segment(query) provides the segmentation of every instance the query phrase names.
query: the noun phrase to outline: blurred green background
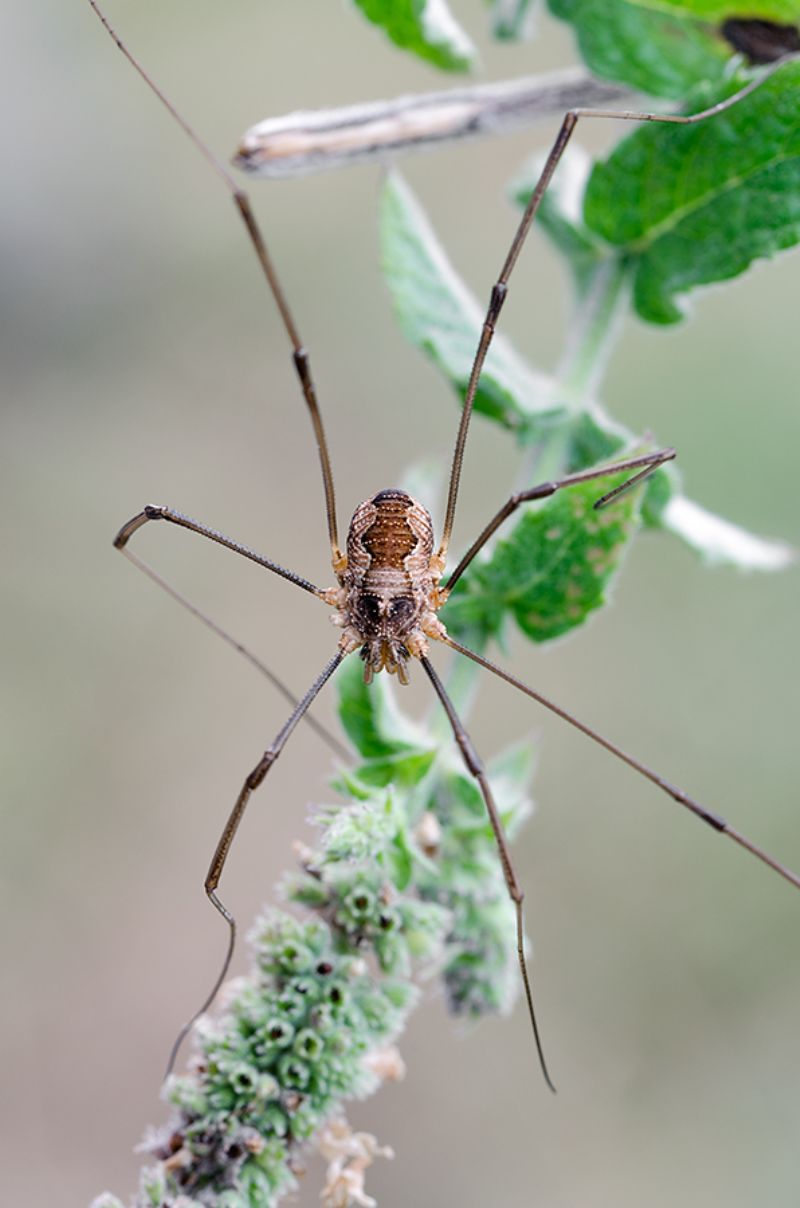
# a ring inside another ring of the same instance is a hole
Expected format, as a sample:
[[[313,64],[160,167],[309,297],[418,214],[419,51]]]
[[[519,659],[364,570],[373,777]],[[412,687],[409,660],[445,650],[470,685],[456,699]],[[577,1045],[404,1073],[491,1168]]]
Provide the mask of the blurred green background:
[[[282,722],[286,708],[271,689],[112,552],[113,532],[146,502],[170,502],[322,583],[330,578],[315,453],[280,327],[225,194],[115,51],[83,0],[44,0],[3,10],[2,371],[4,762],[9,770],[3,820],[3,1195],[10,1204],[83,1204],[103,1188],[131,1193],[140,1161],[131,1151],[147,1122],[164,1118],[157,1088],[175,1030],[202,998],[219,965],[226,937],[201,888],[210,853],[243,776]],[[500,684],[486,683],[471,728],[487,756],[523,733],[542,743],[536,814],[517,847],[534,947],[537,1002],[558,1098],[543,1087],[523,1012],[471,1028],[454,1027],[431,989],[402,1044],[409,1076],[350,1114],[397,1151],[367,1182],[380,1203],[626,1207],[795,1204],[800,1184],[797,1135],[800,896],[629,773]],[[704,569],[672,539],[650,535],[633,550],[610,608],[579,634],[542,652],[516,641],[509,657],[519,673],[665,773],[792,865],[800,865],[797,795],[798,571],[760,577]],[[628,323],[605,390],[613,413],[678,448],[690,495],[753,530],[797,541],[797,256],[698,297],[692,322],[665,333]],[[255,199],[312,359],[329,428],[342,515],[420,458],[446,456],[457,417],[450,391],[396,332],[378,267],[376,221],[378,169],[255,187]],[[402,56],[344,6],[314,1],[118,3],[110,10],[122,34],[210,143],[226,156],[252,121],[283,112],[444,86],[442,77]],[[137,547],[301,691],[323,663],[335,639],[322,611],[287,585],[184,533],[153,528]],[[503,186],[527,154],[553,137],[542,128],[413,160],[405,167],[463,276],[485,297],[513,229]],[[225,875],[226,897],[241,920],[250,920],[290,858],[311,802],[330,799],[328,752],[310,732],[299,732],[256,801]],[[558,357],[569,307],[560,265],[533,237],[517,272],[503,327],[542,366]],[[516,462],[503,437],[477,420],[468,453],[456,540],[463,543],[508,492]],[[453,6],[482,47],[487,79],[552,69],[573,60],[569,33],[542,19],[537,41],[514,49],[488,43],[483,5],[465,0]],[[319,1185],[313,1165],[299,1202],[316,1204]],[[415,685],[405,699],[424,708],[425,694]]]

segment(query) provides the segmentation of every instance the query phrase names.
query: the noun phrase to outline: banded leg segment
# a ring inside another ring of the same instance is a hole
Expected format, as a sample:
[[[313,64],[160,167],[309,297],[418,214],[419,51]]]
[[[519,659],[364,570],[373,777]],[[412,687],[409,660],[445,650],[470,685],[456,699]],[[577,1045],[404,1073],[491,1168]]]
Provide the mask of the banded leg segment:
[[[279,756],[296,726],[346,656],[338,651],[313,683],[255,766],[246,778],[216,846],[204,884],[205,891],[210,901],[226,922],[229,929],[228,945],[222,967],[209,993],[200,1008],[181,1029],[170,1052],[166,1076],[171,1073],[181,1044],[199,1017],[208,1009],[215,998],[228,972],[235,947],[237,927],[235,917],[222,901],[217,892],[221,876],[237,831],[253,792],[259,787]]]
[[[325,499],[328,535],[334,567],[341,565],[343,558],[338,539],[334,484],[328,448],[307,351],[304,347],[248,196],[239,186],[226,167],[184,118],[121,40],[96,0],[87,0],[90,6],[117,47],[222,181],[230,194],[244,225],[279,312],[293,350],[293,361],[309,413],[319,454]]]
[[[557,480],[546,482],[511,496],[481,532],[446,581],[444,590],[449,592],[486,543],[497,530],[522,504],[550,497],[560,490],[578,483],[609,476],[621,472],[639,468],[637,473],[598,499],[593,506],[597,509],[604,507],[635,485],[641,482],[667,461],[675,458],[676,452],[670,447],[653,453],[625,460],[605,467],[579,472]]]
[[[786,880],[796,888],[800,888],[800,877],[729,824],[725,818],[702,805],[689,795],[580,720],[568,711],[494,663],[449,636],[440,639],[452,649],[464,655],[540,704],[578,730],[647,779],[667,795],[699,818],[717,832],[727,836]]]
[[[144,510],[122,526],[114,539],[113,545],[128,556],[125,548],[132,535],[150,521],[163,520],[203,536],[262,566],[319,598],[324,599],[324,591],[302,577],[244,545],[205,525],[171,508],[161,505],[147,505]]]
[[[656,114],[637,111],[590,108],[574,108],[566,114],[515,233],[498,278],[492,289],[467,387],[453,455],[445,517],[439,554],[443,562],[446,558],[453,528],[465,447],[477,389],[499,316],[508,292],[508,283],[544,195],[580,118],[615,119],[640,123],[649,122],[678,125],[691,125],[715,116],[736,105],[765,81],[781,64],[780,60],[770,66],[763,74],[729,97],[708,108],[691,115]]]
[[[506,886],[516,914],[516,941],[517,957],[525,994],[528,1012],[542,1072],[548,1087],[555,1093],[556,1089],[548,1072],[535,1014],[531,983],[524,951],[524,924],[522,907],[524,895],[514,869],[507,840],[482,760],[478,755],[438,675],[427,657],[423,656],[420,660],[444,708],[467,769],[476,781],[482,794],[496,843]]]

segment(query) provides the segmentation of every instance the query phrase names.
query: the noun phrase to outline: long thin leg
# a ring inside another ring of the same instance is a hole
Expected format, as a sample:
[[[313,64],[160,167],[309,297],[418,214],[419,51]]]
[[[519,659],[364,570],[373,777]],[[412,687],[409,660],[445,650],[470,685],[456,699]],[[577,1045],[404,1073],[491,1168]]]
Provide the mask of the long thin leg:
[[[230,193],[246,229],[276,304],[293,349],[293,361],[309,413],[318,449],[324,488],[328,534],[334,566],[343,562],[343,556],[339,547],[333,477],[328,448],[307,352],[303,345],[247,194],[240,187],[224,165],[180,114],[174,106],[120,39],[96,0],[87,1],[118,48],[221,179]]]
[[[602,508],[635,485],[641,482],[667,461],[675,458],[676,452],[670,447],[652,453],[599,468],[573,474],[558,480],[546,482],[511,496],[482,531],[448,578],[445,585],[446,592],[451,589],[496,530],[524,503],[550,497],[562,488],[643,466],[637,473],[598,499],[593,507]]]
[[[123,525],[114,539],[114,547],[124,552],[128,541],[135,532],[150,521],[164,520],[203,536],[264,567],[319,598],[324,599],[325,593],[309,581],[243,545],[175,510],[165,506],[147,505],[145,509]]]
[[[439,555],[444,562],[448,549],[454,521],[465,446],[477,388],[499,315],[508,292],[508,282],[545,192],[580,118],[594,118],[685,125],[694,124],[721,113],[738,103],[758,87],[781,65],[780,60],[736,93],[711,107],[691,115],[654,114],[635,111],[577,108],[567,112],[518,226],[497,281],[493,287],[468,383],[453,455],[446,510]]]
[[[681,789],[677,787],[577,718],[569,712],[492,662],[463,645],[450,636],[440,639],[447,645],[491,672],[539,703],[590,738],[644,777],[719,833],[726,835],[794,886],[800,889],[800,877],[734,828],[722,816],[707,809]]]
[[[122,547],[121,552],[131,563],[186,610],[243,657],[272,684],[291,706],[297,706],[300,700],[288,687],[266,664],[178,590],[148,563],[139,557],[129,547]],[[336,737],[309,712],[302,718],[339,758],[347,760],[350,754]]]
[[[531,984],[524,951],[523,893],[515,873],[507,841],[484,767],[442,683],[428,658],[423,656],[420,660],[446,712],[466,766],[479,785],[496,842],[504,877],[509,895],[514,905],[516,916],[517,957],[525,993],[527,1006],[542,1073],[549,1088],[555,1093],[556,1089],[548,1072],[535,1014]]]
[[[223,964],[211,990],[200,1008],[180,1030],[170,1053],[165,1077],[171,1073],[181,1044],[197,1020],[211,1005],[228,972],[236,941],[236,920],[216,892],[230,849],[252,793],[258,788],[279,756],[297,724],[346,656],[338,650],[294,709],[286,722],[245,780],[220,837],[210,864],[204,885],[207,896],[229,926],[229,941]]]

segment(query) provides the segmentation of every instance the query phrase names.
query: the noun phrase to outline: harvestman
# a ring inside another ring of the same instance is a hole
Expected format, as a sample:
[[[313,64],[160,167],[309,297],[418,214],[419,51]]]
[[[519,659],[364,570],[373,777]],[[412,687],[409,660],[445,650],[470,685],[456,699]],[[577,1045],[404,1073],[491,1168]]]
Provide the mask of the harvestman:
[[[359,652],[368,683],[376,672],[387,671],[406,685],[411,660],[419,661],[446,713],[466,767],[479,786],[495,838],[507,890],[515,908],[517,957],[541,1069],[549,1088],[555,1089],[548,1072],[538,1029],[524,950],[523,897],[485,769],[428,655],[433,640],[465,656],[535,700],[616,756],[718,832],[726,835],[799,889],[799,877],[693,798],[531,687],[450,636],[438,615],[456,582],[496,531],[522,504],[548,497],[574,484],[629,471],[632,475],[597,500],[594,508],[604,508],[675,455],[674,449],[663,449],[547,482],[511,496],[486,525],[452,571],[444,574],[456,510],[465,445],[478,384],[513,270],[546,189],[580,117],[690,125],[724,112],[761,84],[764,74],[722,102],[689,117],[597,109],[575,109],[567,113],[516,231],[490,298],[468,383],[453,454],[443,531],[437,547],[430,513],[401,489],[383,489],[357,506],[348,529],[345,552],[339,542],[332,468],[309,361],[249,201],[228,171],[182,117],[117,36],[95,0],[87,0],[112,39],[229,189],[265,276],[291,344],[293,360],[311,420],[320,460],[335,587],[325,589],[169,506],[148,506],[121,528],[113,544],[182,603],[188,603],[126,547],[132,535],[150,521],[165,521],[199,534],[272,571],[333,608],[332,621],[342,629],[338,647],[245,780],[216,847],[205,881],[205,893],[229,926],[229,940],[224,964],[203,1005],[180,1033],[171,1052],[168,1070],[173,1066],[179,1046],[194,1022],[212,1003],[228,971],[235,945],[236,921],[217,893],[225,863],[251,794],[260,786],[300,720],[346,657]]]

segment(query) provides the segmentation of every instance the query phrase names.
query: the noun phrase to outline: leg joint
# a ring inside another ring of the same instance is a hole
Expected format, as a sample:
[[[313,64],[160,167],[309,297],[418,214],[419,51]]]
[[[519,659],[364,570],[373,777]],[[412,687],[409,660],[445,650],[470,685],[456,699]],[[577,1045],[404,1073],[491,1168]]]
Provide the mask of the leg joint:
[[[479,782],[485,780],[485,771],[483,763],[476,751],[469,737],[465,732],[461,731],[456,734],[456,739],[463,756],[469,772],[479,780]]]
[[[488,326],[493,327],[505,300],[508,292],[508,287],[506,283],[502,282],[496,282],[492,289],[487,320]]]
[[[259,763],[248,776],[246,782],[246,788],[251,792],[255,790],[261,785],[277,756],[272,750],[268,750],[264,755]]]

